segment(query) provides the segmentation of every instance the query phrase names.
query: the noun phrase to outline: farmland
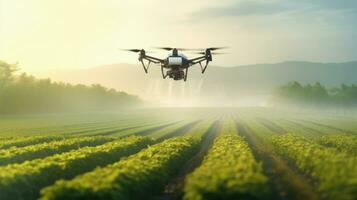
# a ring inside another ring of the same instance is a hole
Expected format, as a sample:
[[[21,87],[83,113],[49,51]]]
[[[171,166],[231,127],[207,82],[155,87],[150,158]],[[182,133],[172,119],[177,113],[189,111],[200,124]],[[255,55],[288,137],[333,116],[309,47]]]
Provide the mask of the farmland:
[[[221,109],[217,108],[158,108],[126,111],[115,113],[92,113],[24,116],[10,115],[0,117],[0,200],[35,199],[49,200],[56,199],[180,199],[186,200],[225,199],[357,199],[357,115],[337,115],[333,113],[290,113],[262,108]]]

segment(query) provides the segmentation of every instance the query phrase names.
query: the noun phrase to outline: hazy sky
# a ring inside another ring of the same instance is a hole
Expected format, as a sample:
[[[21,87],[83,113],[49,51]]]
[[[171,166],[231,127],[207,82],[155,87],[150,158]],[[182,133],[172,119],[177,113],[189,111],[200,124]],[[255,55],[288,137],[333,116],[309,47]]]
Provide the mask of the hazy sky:
[[[171,0],[0,0],[0,59],[10,62],[19,62],[24,71],[36,71],[52,69],[75,69],[115,63],[137,63],[137,55],[119,51],[119,48],[144,48],[163,45],[185,47],[230,46],[229,54],[218,56],[214,59],[216,65],[230,66],[245,64],[275,62],[290,60],[302,60],[328,62],[339,62],[357,60],[357,0],[206,0],[202,1],[186,0],[175,1]]]

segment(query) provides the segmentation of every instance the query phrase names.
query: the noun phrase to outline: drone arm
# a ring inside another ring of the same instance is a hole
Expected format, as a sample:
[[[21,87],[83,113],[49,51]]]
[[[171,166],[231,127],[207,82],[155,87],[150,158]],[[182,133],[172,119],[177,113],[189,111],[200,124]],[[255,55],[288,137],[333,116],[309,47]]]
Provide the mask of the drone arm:
[[[158,64],[163,62],[163,60],[161,59],[150,56],[145,55],[143,58],[144,59],[145,59],[153,63]]]
[[[199,62],[196,61],[201,60],[205,60],[206,58],[206,56],[202,56],[188,60],[191,62],[195,64]]]
[[[144,55],[142,56],[141,57],[140,55],[139,60],[142,64],[143,68],[146,74],[147,72],[148,74],[148,70],[151,63],[153,63],[158,64],[163,62],[163,60],[153,57]],[[147,66],[145,65],[144,60],[147,60],[148,62]]]
[[[204,61],[207,61],[207,59],[203,58],[205,59],[201,59],[194,62],[191,62],[191,66],[192,65],[198,64]]]
[[[203,57],[199,57],[189,60],[191,61],[191,65],[199,64],[200,65],[202,74],[204,73],[207,68],[207,67],[209,63],[209,61],[206,56],[201,56]],[[203,67],[202,62],[205,61],[206,61],[205,65]]]

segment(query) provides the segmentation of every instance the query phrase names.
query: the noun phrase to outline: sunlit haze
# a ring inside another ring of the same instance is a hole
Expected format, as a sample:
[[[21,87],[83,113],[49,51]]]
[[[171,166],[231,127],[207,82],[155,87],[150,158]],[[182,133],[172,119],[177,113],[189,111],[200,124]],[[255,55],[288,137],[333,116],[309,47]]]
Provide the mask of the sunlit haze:
[[[349,0],[342,3],[330,0],[306,1],[260,0],[250,1],[216,0],[196,1],[184,0],[178,1],[156,0],[60,0],[0,0],[0,58],[11,63],[19,62],[23,71],[34,72],[56,69],[78,69],[116,63],[137,63],[137,55],[119,51],[122,48],[146,48],[165,45],[180,47],[194,47],[229,46],[228,53],[215,60],[215,65],[226,66],[234,66],[243,64],[264,63],[270,63],[291,60],[304,60],[322,62],[339,62],[356,60],[357,30],[352,24],[357,18],[355,1]],[[166,55],[160,52],[155,55]]]
[[[215,200],[248,199],[253,200],[357,200],[357,0],[0,0],[0,200],[126,199],[197,200]]]

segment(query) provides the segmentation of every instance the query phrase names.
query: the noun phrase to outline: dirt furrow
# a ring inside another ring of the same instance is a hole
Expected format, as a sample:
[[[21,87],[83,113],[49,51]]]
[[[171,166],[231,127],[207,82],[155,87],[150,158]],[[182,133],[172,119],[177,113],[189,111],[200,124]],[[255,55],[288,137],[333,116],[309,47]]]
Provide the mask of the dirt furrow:
[[[288,132],[283,128],[279,126],[273,122],[267,119],[261,118],[256,118],[257,121],[269,130],[275,133],[282,134],[284,134]]]
[[[135,135],[137,135],[146,136],[151,134],[159,130],[167,127],[171,125],[173,125],[179,122],[180,121],[175,121],[177,122],[173,122],[166,124],[158,126],[157,126],[143,130],[136,132]]]
[[[339,128],[333,126],[320,123],[312,121],[306,120],[301,120],[301,121],[312,124],[318,126],[330,129],[336,131],[342,132],[350,134],[355,134],[355,132],[353,131],[343,129]]]
[[[109,131],[111,131],[115,128],[118,128],[116,127],[107,127],[103,128],[99,128],[91,129],[83,130],[75,132],[69,133],[69,135],[77,135],[85,133],[88,133],[88,135],[91,135],[90,132],[100,131],[104,131],[102,132],[105,133]],[[98,134],[93,134],[93,136],[96,135],[101,135],[101,133],[96,133]],[[119,129],[114,129],[117,130]]]
[[[218,132],[219,128],[219,121],[215,121],[204,135],[200,147],[200,149],[197,154],[196,154],[189,160],[186,163],[180,170],[176,175],[176,176],[171,179],[166,186],[162,194],[158,196],[153,197],[152,200],[174,200],[181,199],[183,194],[184,181],[187,174],[191,173],[195,168],[199,166],[202,161],[204,157],[207,153],[209,149],[212,144],[214,139]]]
[[[120,128],[112,130],[101,132],[102,133],[92,134],[93,135],[104,135],[102,136],[112,135],[116,133],[118,133],[132,129],[137,128],[139,128],[152,125],[153,124],[143,124],[145,125],[140,125],[132,126],[124,128]],[[158,127],[153,127],[156,128]],[[146,131],[145,129],[144,131]]]
[[[251,128],[241,121],[238,120],[236,123],[237,129],[239,134],[245,137],[254,155],[257,160],[262,162],[264,171],[269,180],[273,194],[272,195],[272,199],[278,199],[285,200],[289,199],[298,200],[302,199],[311,200],[315,200],[320,199],[318,194],[315,190],[315,187],[303,176],[290,167],[284,159],[277,155],[265,145],[261,138],[258,137]]]
[[[187,132],[195,125],[201,121],[202,120],[197,120],[195,121],[194,121],[183,126],[169,133],[164,135],[158,139],[160,141],[173,137],[182,135]]]
[[[325,133],[321,131],[308,127],[302,124],[295,121],[289,120],[284,120],[287,122],[291,124],[296,127],[306,131],[309,132],[318,133],[316,134],[324,135]]]

